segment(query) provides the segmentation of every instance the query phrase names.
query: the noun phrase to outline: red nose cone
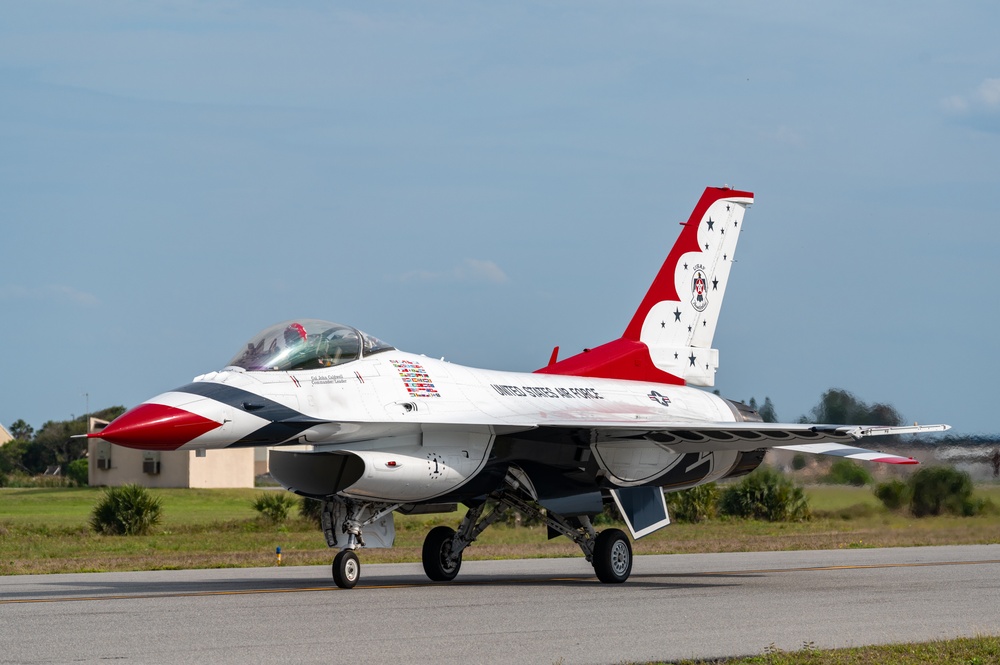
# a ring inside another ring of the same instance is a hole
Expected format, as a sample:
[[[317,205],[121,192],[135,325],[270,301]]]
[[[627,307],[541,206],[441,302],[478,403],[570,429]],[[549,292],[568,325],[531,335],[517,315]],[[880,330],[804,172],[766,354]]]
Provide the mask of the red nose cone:
[[[90,434],[88,438],[100,438],[115,444],[133,448],[152,450],[174,450],[205,433],[221,426],[218,422],[178,408],[157,404],[147,403],[130,410],[112,422],[100,432]]]

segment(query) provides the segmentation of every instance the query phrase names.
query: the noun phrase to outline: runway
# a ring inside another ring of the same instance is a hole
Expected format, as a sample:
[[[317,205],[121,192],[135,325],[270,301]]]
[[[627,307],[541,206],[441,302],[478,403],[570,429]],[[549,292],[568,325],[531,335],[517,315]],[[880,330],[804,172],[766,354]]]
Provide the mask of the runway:
[[[327,566],[0,577],[0,663],[94,663],[108,660],[149,663],[385,663],[603,663],[758,654],[770,645],[792,651],[809,642],[820,648],[1000,633],[1000,545],[655,556],[637,557],[630,580],[623,585],[600,585],[583,558],[466,562],[454,583],[428,583],[419,564],[363,565],[360,586],[350,591],[334,587]]]

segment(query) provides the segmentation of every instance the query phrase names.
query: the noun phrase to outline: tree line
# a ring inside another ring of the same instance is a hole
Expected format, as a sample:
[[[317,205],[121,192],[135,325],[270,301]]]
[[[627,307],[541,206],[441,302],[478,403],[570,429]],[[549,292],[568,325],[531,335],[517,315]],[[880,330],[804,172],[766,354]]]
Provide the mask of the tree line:
[[[72,462],[86,457],[87,445],[87,438],[72,438],[73,436],[87,433],[89,418],[93,417],[108,421],[112,420],[126,411],[124,406],[114,406],[65,421],[48,421],[37,431],[22,419],[15,421],[8,430],[13,440],[0,447],[0,474],[24,474],[32,476],[41,474],[51,467],[65,467]]]
[[[866,403],[847,390],[832,388],[824,392],[818,404],[812,408],[809,415],[801,415],[797,421],[799,423],[846,424],[870,426],[878,425],[885,426],[897,426],[903,423],[902,415],[891,404],[878,402],[871,404]],[[774,423],[780,421],[773,403],[770,397],[765,397],[764,402],[759,404],[754,396],[746,403],[758,413],[764,422]]]

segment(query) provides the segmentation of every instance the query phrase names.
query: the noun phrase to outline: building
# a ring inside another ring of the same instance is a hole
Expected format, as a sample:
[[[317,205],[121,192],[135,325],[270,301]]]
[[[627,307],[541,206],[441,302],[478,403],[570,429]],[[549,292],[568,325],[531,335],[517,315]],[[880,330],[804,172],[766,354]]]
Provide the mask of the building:
[[[268,455],[271,448],[259,447],[254,447],[254,462],[255,466],[254,475],[259,476],[269,473],[269,459]]]
[[[12,436],[1,423],[0,426],[0,446],[1,446],[14,439]]]
[[[144,451],[119,446],[97,438],[88,439],[88,481],[91,486],[115,486],[131,483],[153,488],[221,488],[254,487],[255,455],[253,448],[188,451]],[[109,422],[95,418],[90,418],[88,429],[91,433],[100,432]]]

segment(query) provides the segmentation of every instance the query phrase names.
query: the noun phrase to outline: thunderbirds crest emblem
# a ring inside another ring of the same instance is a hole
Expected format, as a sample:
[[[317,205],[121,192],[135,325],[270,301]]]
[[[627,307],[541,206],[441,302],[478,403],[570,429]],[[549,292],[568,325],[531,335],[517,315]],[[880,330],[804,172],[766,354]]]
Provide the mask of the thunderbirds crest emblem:
[[[699,264],[694,267],[694,273],[692,279],[692,299],[691,304],[698,312],[702,312],[708,307],[707,290],[707,279],[704,266]]]

